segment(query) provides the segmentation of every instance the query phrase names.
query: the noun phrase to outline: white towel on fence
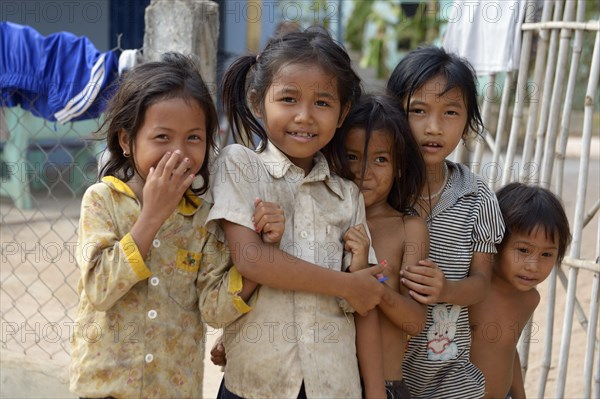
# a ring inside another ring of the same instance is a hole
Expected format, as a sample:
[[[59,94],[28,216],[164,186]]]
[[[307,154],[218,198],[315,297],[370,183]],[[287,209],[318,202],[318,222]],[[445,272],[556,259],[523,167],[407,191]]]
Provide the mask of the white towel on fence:
[[[118,73],[120,76],[124,72],[129,70],[133,68],[137,65],[141,63],[141,54],[140,50],[136,49],[130,49],[126,50],[123,50],[119,57],[118,64]]]
[[[521,27],[525,13],[525,0],[456,0],[446,8],[445,16],[448,20],[448,28],[443,41],[443,46],[447,51],[455,53],[469,60],[479,75],[513,70],[518,68],[521,44]]]

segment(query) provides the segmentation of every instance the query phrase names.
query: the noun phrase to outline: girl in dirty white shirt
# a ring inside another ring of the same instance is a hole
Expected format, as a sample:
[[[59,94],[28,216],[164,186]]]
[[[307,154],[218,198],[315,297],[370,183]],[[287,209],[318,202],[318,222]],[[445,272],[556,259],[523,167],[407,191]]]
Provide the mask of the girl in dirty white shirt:
[[[238,292],[252,310],[224,328],[223,338],[227,361],[220,398],[300,398],[304,397],[359,398],[361,392],[355,345],[354,318],[344,313],[342,297],[362,315],[379,303],[384,291],[375,276],[383,271],[383,266],[376,266],[354,273],[342,273],[350,264],[350,256],[344,256],[344,234],[352,227],[365,229],[364,201],[356,185],[335,175],[321,152],[343,121],[351,105],[361,94],[360,79],[352,69],[349,55],[327,34],[313,28],[305,32],[291,33],[271,41],[259,56],[242,56],[231,65],[224,77],[223,96],[229,119],[239,142],[252,143],[254,133],[261,141],[256,150],[236,144],[226,147],[215,162],[213,196],[215,203],[207,219],[222,226],[236,266],[225,275],[223,282],[234,293]],[[285,227],[280,242],[266,245],[260,236],[272,227],[260,214],[261,202],[257,206],[258,218],[253,219],[256,198],[280,205],[285,216]],[[206,322],[216,326],[229,322],[215,312]],[[372,249],[367,263],[377,263]]]
[[[72,341],[72,357],[70,371],[70,390],[81,397],[96,398],[202,398],[202,390],[205,329],[201,320],[201,310],[211,299],[203,288],[214,283],[230,265],[229,250],[204,228],[211,204],[196,197],[207,189],[209,179],[207,156],[214,149],[213,136],[217,126],[216,111],[209,92],[198,71],[200,66],[191,59],[177,54],[166,54],[161,61],[143,64],[126,74],[109,106],[106,123],[109,159],[102,172],[102,180],[88,189],[82,199],[76,258],[81,271],[78,291],[80,299]],[[218,311],[224,316],[237,317],[236,296],[225,292],[220,298]],[[214,304],[205,306],[214,310]]]

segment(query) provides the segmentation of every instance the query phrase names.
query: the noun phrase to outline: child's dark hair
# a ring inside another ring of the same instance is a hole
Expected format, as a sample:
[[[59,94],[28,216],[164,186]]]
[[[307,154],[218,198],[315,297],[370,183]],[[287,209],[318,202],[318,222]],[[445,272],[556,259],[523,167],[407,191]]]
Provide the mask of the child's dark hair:
[[[364,154],[366,154],[371,137],[374,131],[382,131],[389,132],[392,137],[392,160],[394,168],[397,172],[391,189],[386,201],[395,209],[402,212],[406,212],[413,207],[417,200],[425,180],[425,164],[419,147],[411,132],[407,119],[399,103],[393,97],[384,95],[363,95],[351,109],[343,124],[323,151],[335,171],[344,178],[355,179],[349,167],[345,146],[345,141],[348,134],[353,128],[360,128],[365,130],[365,141]],[[363,165],[361,181],[364,177],[366,164]]]
[[[468,128],[477,133],[483,132],[483,124],[477,100],[477,78],[474,70],[469,62],[455,54],[446,52],[443,48],[432,46],[418,48],[408,53],[396,66],[389,79],[387,85],[388,92],[400,100],[403,108],[407,114],[411,111],[407,109],[413,94],[430,80],[439,76],[446,78],[446,85],[442,94],[446,93],[454,88],[458,89],[462,92],[467,110],[467,125],[463,132],[463,136],[468,133]]]
[[[206,122],[206,156],[198,174],[203,177],[203,183],[201,187],[191,189],[197,194],[203,194],[209,186],[209,173],[208,160],[209,156],[214,150],[214,135],[216,131],[218,122],[216,110],[209,91],[200,74],[199,64],[195,59],[176,53],[165,53],[160,61],[146,63],[138,66],[125,74],[119,85],[118,90],[109,103],[103,128],[106,126],[106,137],[110,158],[101,171],[100,176],[114,176],[128,182],[136,171],[133,154],[135,150],[134,144],[137,133],[144,121],[145,113],[150,106],[160,101],[179,98],[189,101],[196,101],[205,114]],[[126,133],[132,152],[128,157],[124,157],[119,141],[119,134],[122,130]]]
[[[500,245],[499,250],[506,243],[511,235],[515,233],[529,234],[538,228],[542,228],[547,238],[558,239],[558,250],[557,259],[559,264],[564,257],[567,248],[571,240],[571,236],[568,220],[560,200],[555,194],[544,188],[515,182],[505,186],[496,192],[500,208],[506,227],[505,235]]]
[[[233,62],[226,72],[223,79],[223,102],[236,142],[253,143],[253,133],[260,138],[262,144],[257,150],[262,150],[267,140],[267,134],[263,127],[252,113],[251,108],[264,110],[264,104],[268,89],[271,85],[273,78],[282,67],[289,64],[318,65],[337,79],[337,83],[339,99],[343,109],[346,104],[353,103],[355,99],[359,97],[362,91],[359,78],[352,68],[350,58],[344,49],[332,39],[330,35],[322,29],[316,28],[310,28],[305,31],[287,33],[270,41],[260,55],[250,55],[242,56]]]

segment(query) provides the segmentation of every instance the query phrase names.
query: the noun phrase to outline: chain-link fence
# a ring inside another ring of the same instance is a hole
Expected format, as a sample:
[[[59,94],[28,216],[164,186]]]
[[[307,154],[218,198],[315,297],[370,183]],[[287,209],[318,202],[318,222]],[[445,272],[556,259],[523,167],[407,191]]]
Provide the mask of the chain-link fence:
[[[63,381],[66,376],[65,366],[69,360],[69,338],[73,325],[74,314],[78,299],[76,289],[79,273],[73,254],[77,239],[76,235],[81,195],[89,185],[95,181],[97,168],[96,155],[102,149],[99,141],[92,138],[99,125],[99,120],[71,122],[64,125],[44,120],[19,107],[0,108],[1,192],[0,208],[1,224],[0,310],[3,368],[6,360],[34,359],[42,363],[56,365],[64,370]]]

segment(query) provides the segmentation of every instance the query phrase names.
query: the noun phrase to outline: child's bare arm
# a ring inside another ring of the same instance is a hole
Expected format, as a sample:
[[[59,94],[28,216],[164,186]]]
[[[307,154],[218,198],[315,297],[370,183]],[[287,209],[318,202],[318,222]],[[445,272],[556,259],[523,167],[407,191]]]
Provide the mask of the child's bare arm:
[[[363,223],[355,226],[350,227],[343,237],[344,241],[344,249],[352,253],[352,259],[348,271],[353,272],[364,269],[369,266],[368,263],[368,258],[370,246],[370,241]]]
[[[391,321],[410,335],[418,335],[424,327],[426,321],[427,311],[427,307],[417,301],[409,295],[407,289],[401,285],[399,292],[387,287],[390,294],[386,296],[386,300],[379,304],[379,308],[387,317]],[[404,256],[401,262],[401,271],[409,265],[415,265],[419,260],[427,257],[429,250],[429,236],[428,229],[424,221],[420,218],[414,217],[407,217],[405,220],[405,226],[407,234],[407,238],[405,242]]]
[[[213,345],[210,352],[210,358],[212,363],[217,366],[226,366],[226,360],[225,349],[223,343],[223,337],[221,334],[217,339]]]
[[[363,314],[377,305],[381,300],[383,293],[383,288],[374,276],[383,272],[383,266],[378,265],[355,273],[343,273],[323,268],[296,258],[263,242],[256,232],[237,224],[222,220],[222,226],[232,253],[232,258],[241,275],[260,284],[282,289],[317,293],[345,298],[349,303],[359,314]],[[256,249],[251,254],[246,248]]]
[[[417,266],[410,266],[401,273],[403,277],[402,282],[409,290],[410,295],[422,304],[430,304],[444,302],[464,306],[472,305],[481,301],[485,298],[491,281],[493,254],[475,252],[472,259],[469,276],[465,279],[454,281],[445,279],[443,272],[433,261],[427,259],[419,261]]]
[[[278,246],[284,232],[285,226],[285,218],[283,209],[276,203],[263,201],[262,199],[256,198],[254,203],[255,207],[255,211],[252,219],[254,223],[256,232],[260,235],[264,243]],[[245,301],[248,301],[258,286],[257,283],[243,276],[243,282],[242,289],[238,295]]]
[[[489,253],[474,252],[469,272],[469,276],[465,279],[457,281],[447,281],[445,289],[442,295],[442,301],[463,306],[466,306],[481,302],[486,296],[490,287],[493,264],[493,254]]]
[[[357,356],[359,364],[360,373],[364,384],[365,394],[367,398],[385,398],[386,396],[383,369],[383,353],[381,333],[377,309],[373,309],[365,316],[355,315]],[[350,227],[343,237],[344,241],[344,249],[352,253],[351,263],[348,269],[349,272],[356,272],[364,269],[368,267],[368,255],[370,247],[370,241],[363,223],[355,226]]]
[[[285,228],[285,216],[283,210],[278,203],[264,201],[260,198],[256,198],[254,203],[255,207],[255,211],[252,219],[257,233],[261,234],[263,241],[270,244],[278,245],[283,235]]]
[[[521,368],[519,353],[515,350],[514,362],[513,369],[513,379],[510,390],[511,398],[516,399],[526,399],[526,395],[524,387],[524,383]]]
[[[356,344],[359,367],[364,386],[366,398],[386,398],[383,364],[383,352],[381,332],[377,310],[373,309],[365,316],[355,315],[356,337]]]

